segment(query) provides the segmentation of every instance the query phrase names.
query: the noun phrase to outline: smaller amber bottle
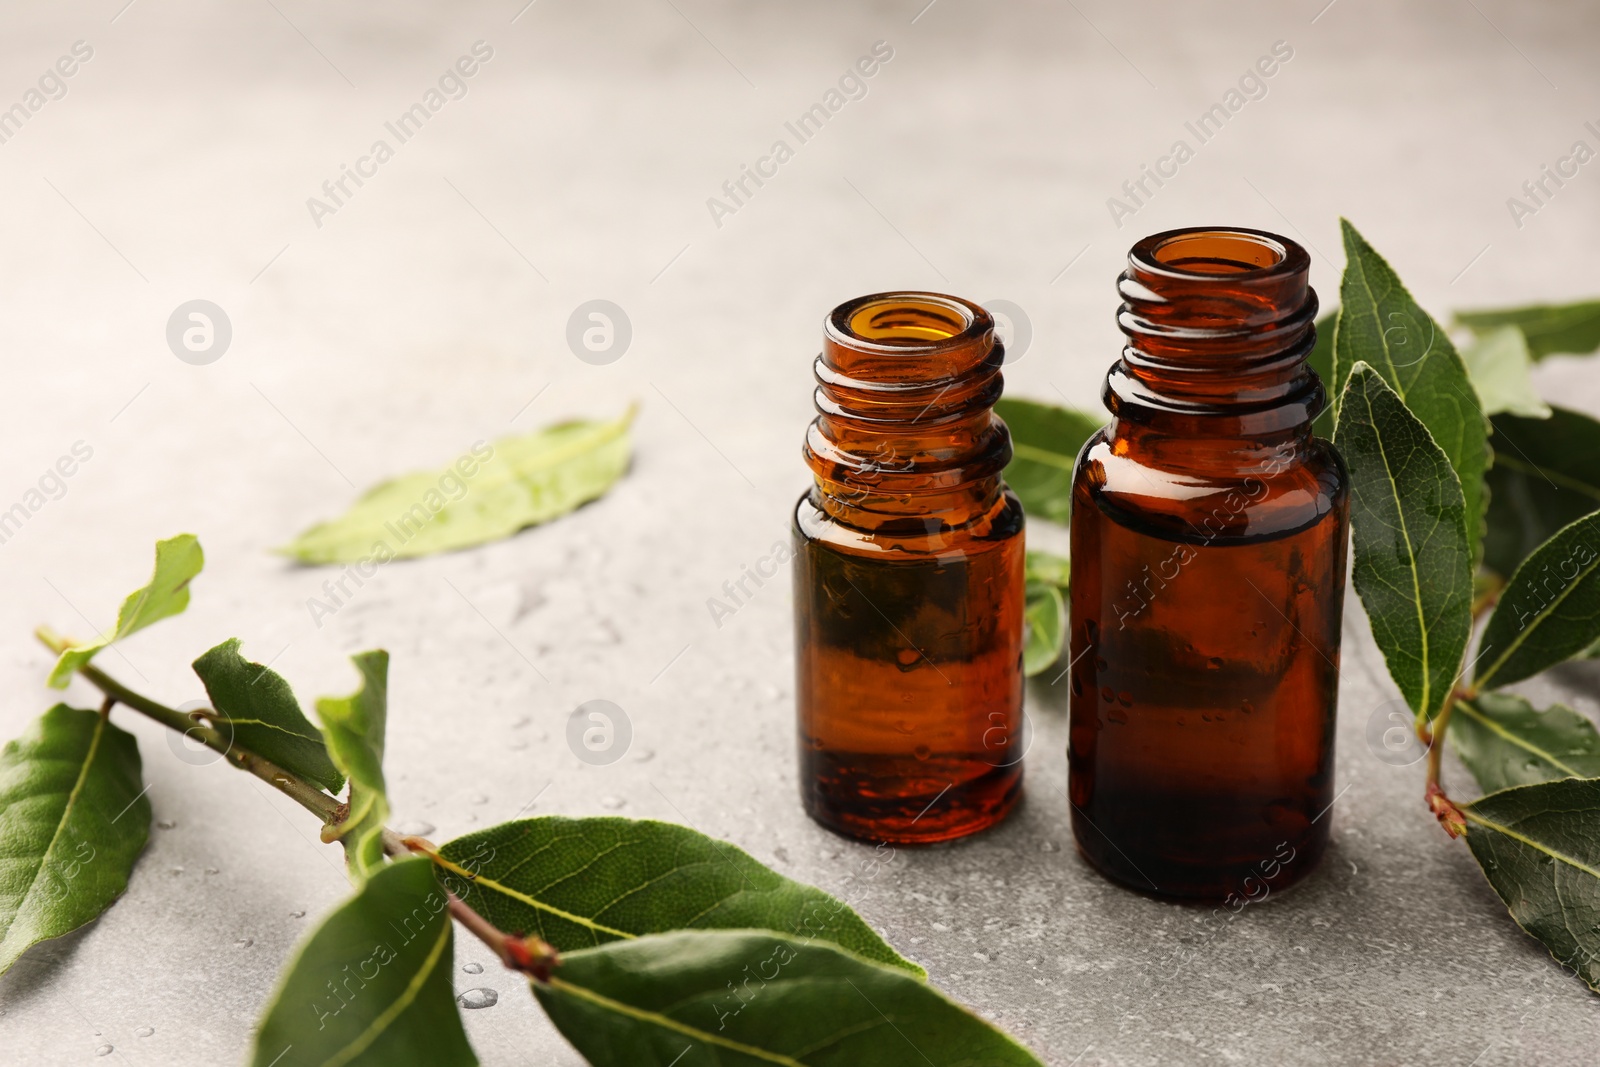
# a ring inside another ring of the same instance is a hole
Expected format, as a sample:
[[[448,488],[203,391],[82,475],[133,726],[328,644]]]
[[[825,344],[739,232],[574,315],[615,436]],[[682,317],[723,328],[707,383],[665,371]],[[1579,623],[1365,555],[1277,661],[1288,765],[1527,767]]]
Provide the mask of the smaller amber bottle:
[[[815,364],[817,417],[803,447],[815,484],[799,501],[794,516],[797,701],[801,790],[806,812],[829,829],[860,839],[896,843],[934,842],[971,834],[1001,821],[1021,789],[1024,551],[1022,509],[1000,476],[1012,453],[1007,429],[991,408],[1001,394],[1003,350],[988,312],[966,300],[928,293],[900,292],[865,296],[837,307],[826,320],[823,349]]]
[[[1120,283],[1119,324],[1128,342],[1108,373],[1103,396],[1113,419],[1084,446],[1075,473],[1071,524],[1069,793],[1075,838],[1083,855],[1107,876],[1143,891],[1177,897],[1253,900],[1305,877],[1328,844],[1348,506],[1345,469],[1332,446],[1312,434],[1312,421],[1327,401],[1323,385],[1306,361],[1315,344],[1317,297],[1308,284],[1309,258],[1301,246],[1273,234],[1239,228],[1203,228],[1155,234],[1134,245]]]

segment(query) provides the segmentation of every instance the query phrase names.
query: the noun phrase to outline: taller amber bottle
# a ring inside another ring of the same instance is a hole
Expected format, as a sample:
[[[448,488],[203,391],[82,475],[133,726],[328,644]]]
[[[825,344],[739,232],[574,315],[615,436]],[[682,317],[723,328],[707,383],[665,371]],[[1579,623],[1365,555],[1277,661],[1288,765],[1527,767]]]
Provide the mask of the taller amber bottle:
[[[1069,788],[1072,824],[1080,852],[1105,875],[1141,891],[1176,897],[1255,900],[1306,875],[1328,843],[1347,522],[1346,470],[1330,444],[1313,436],[1310,423],[1326,402],[1324,387],[1306,362],[1315,342],[1316,295],[1308,286],[1309,258],[1295,242],[1255,230],[1212,228],[1159,233],[1135,244],[1119,284],[1125,348],[1107,376],[1103,397],[1113,420],[1083,447],[1075,472],[1071,537]]]
[[[815,364],[817,414],[803,448],[815,482],[794,510],[797,699],[801,793],[808,814],[834,831],[865,840],[900,843],[934,842],[973,833],[1002,820],[1021,791],[1023,511],[1000,477],[1011,455],[1009,433],[991,408],[1001,394],[1003,351],[990,316],[975,303],[933,293],[897,292],[862,297],[837,307],[826,320],[822,352]]]

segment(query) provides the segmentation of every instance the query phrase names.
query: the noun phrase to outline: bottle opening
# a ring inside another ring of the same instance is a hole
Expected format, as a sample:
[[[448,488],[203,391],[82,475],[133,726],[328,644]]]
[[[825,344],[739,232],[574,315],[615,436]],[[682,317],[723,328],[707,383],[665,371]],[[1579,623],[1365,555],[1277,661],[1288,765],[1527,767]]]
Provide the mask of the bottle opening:
[[[1246,231],[1205,230],[1201,231],[1187,231],[1160,241],[1150,253],[1156,262],[1171,270],[1202,275],[1235,274],[1265,270],[1278,266],[1289,258],[1288,248],[1268,235]]]
[[[929,294],[895,294],[876,298],[854,307],[846,304],[837,311],[834,324],[846,337],[879,345],[923,348],[930,344],[949,340],[967,333],[977,321],[977,316],[963,303]]]

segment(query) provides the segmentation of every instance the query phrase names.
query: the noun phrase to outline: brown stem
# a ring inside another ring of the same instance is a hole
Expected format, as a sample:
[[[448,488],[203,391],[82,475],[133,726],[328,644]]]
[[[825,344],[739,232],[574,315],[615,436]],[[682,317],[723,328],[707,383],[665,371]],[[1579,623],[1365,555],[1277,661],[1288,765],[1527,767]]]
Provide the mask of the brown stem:
[[[90,663],[78,668],[78,673],[106,695],[106,704],[120,703],[216,751],[235,766],[252,774],[269,784],[327,822],[334,822],[341,806],[338,800],[263,757],[242,748],[204,722],[204,716],[196,717],[154,701],[128,688]],[[41,626],[35,632],[38,639],[57,654],[71,646],[71,642]]]
[[[77,672],[105,694],[100,713],[107,716],[114,704],[123,704],[219,753],[238,768],[251,772],[333,826],[343,821],[349,808],[330,795],[261,756],[241,748],[205,722],[205,713],[185,714],[131,690],[96,667],[85,664]],[[543,940],[502,932],[453,893],[447,893],[451,916],[493,950],[506,966],[546,983],[560,961],[556,950]],[[420,838],[404,838],[386,826],[381,832],[385,854],[393,858],[417,852],[441,861],[432,843]],[[71,641],[42,626],[34,634],[45,646],[58,654],[73,645]]]
[[[460,924],[496,953],[506,967],[529,975],[542,983],[549,981],[553,968],[560,964],[559,955],[553,947],[540,939],[505,934],[454,894],[447,891],[450,913]]]
[[[1456,701],[1464,698],[1465,694],[1458,690],[1453,692],[1440,713],[1435,719],[1428,730],[1429,744],[1425,797],[1426,803],[1451,838],[1462,836],[1466,831],[1466,821],[1461,811],[1446,795],[1440,783],[1442,756],[1445,736]]]
[[[500,930],[455,894],[446,890],[452,917],[493,951],[507,968],[527,974],[541,982],[547,982],[554,967],[561,963],[555,948],[539,938],[507,933]],[[445,862],[431,842],[419,837],[395,838],[395,843],[404,852],[412,852],[428,856],[438,865],[444,866]],[[385,830],[385,850],[390,849],[392,832]]]

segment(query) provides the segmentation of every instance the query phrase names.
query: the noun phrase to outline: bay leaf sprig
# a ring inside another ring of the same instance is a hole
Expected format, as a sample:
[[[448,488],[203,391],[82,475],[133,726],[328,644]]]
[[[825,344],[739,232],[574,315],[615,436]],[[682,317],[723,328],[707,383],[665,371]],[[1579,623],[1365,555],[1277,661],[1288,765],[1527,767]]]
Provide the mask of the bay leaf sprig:
[[[986,1064],[1041,1067],[1039,1060],[1003,1032],[930,987],[921,967],[897,953],[844,901],[772,871],[738,848],[677,825],[650,820],[538,817],[490,827],[439,846],[389,830],[383,760],[388,730],[388,655],[379,649],[352,656],[360,682],[349,695],[316,700],[322,730],[310,725],[286,679],[245,659],[232,638],[199,657],[193,666],[216,706],[183,713],[125,686],[84,658],[73,671],[105,695],[99,713],[58,705],[0,755],[0,855],[20,859],[0,867],[0,971],[41,940],[60,936],[101,914],[123,890],[148,834],[151,806],[141,782],[137,742],[109,718],[124,706],[204,744],[287,795],[322,822],[322,840],[343,845],[355,894],[322,920],[295,951],[257,1028],[251,1063],[258,1067],[304,1062],[412,1067],[472,1067],[476,1062],[450,981],[456,926],[483,941],[507,967],[522,974],[554,1025],[591,1063],[604,1067],[732,1062],[801,1064],[807,1067]],[[74,645],[41,627],[39,638],[58,654]]]
[[[1592,649],[1600,638],[1600,515],[1592,453],[1574,453],[1573,445],[1600,438],[1592,419],[1546,405],[1532,390],[1528,365],[1553,351],[1587,352],[1600,344],[1590,308],[1458,315],[1478,334],[1464,363],[1433,320],[1408,295],[1393,270],[1347,221],[1343,223],[1347,256],[1334,349],[1334,373],[1342,381],[1334,437],[1350,470],[1355,584],[1394,681],[1418,716],[1418,733],[1428,745],[1426,804],[1452,836],[1465,836],[1470,851],[1519,926],[1544,943],[1558,962],[1600,992],[1600,739],[1590,721],[1561,705],[1541,711],[1519,696],[1498,691]],[[1469,804],[1454,803],[1443,786],[1441,756],[1447,736],[1487,794]],[[1473,622],[1486,617],[1475,651],[1471,650]],[[1493,416],[1494,439],[1486,433],[1485,413]],[[1487,494],[1486,522],[1476,521]]]

